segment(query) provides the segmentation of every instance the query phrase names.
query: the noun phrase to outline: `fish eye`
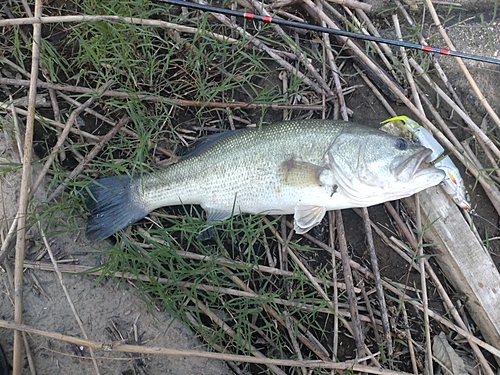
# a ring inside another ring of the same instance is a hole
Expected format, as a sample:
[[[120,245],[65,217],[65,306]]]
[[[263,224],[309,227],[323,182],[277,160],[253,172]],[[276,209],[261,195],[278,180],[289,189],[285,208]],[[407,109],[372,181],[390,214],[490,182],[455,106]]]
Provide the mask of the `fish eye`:
[[[407,149],[409,145],[408,141],[406,139],[402,138],[397,138],[395,142],[395,147],[399,150],[403,151]]]

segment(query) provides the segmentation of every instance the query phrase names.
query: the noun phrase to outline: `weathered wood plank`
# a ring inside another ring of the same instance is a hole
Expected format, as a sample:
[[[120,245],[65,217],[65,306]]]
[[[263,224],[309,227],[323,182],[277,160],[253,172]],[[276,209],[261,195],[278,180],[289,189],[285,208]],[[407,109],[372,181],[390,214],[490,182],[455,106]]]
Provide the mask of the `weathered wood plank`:
[[[432,244],[437,255],[436,259],[446,276],[460,292],[464,293],[467,297],[465,302],[468,310],[481,331],[486,341],[493,346],[500,348],[500,275],[488,252],[482,244],[474,235],[459,209],[441,188],[437,187],[426,190],[420,193],[420,203],[424,228],[433,223],[431,227],[424,232],[424,237],[428,243]],[[411,210],[415,210],[415,202],[412,197],[405,201]]]

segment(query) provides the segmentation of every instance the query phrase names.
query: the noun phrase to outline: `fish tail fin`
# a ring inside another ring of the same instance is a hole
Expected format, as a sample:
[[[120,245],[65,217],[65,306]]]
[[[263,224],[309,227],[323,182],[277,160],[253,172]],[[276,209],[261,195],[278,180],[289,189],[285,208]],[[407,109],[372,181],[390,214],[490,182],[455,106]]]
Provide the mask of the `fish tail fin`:
[[[137,178],[125,175],[101,178],[88,185],[88,191],[85,198],[86,205],[90,212],[87,223],[86,234],[87,239],[93,242],[105,239],[128,225],[137,221],[146,216],[149,212],[138,198],[134,188],[134,182]]]

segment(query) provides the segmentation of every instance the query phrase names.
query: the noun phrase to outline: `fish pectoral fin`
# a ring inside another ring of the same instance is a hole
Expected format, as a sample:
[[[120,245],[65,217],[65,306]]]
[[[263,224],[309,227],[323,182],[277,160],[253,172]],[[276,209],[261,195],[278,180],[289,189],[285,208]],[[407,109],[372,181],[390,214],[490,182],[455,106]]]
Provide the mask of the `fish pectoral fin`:
[[[220,210],[209,208],[204,208],[207,215],[207,219],[205,224],[199,234],[198,239],[202,240],[206,240],[212,237],[216,234],[216,229],[215,231],[214,225],[223,221],[231,217],[233,213],[230,211]]]
[[[322,185],[322,181],[320,180],[320,176],[324,170],[324,168],[318,165],[312,163],[296,160],[294,157],[282,162],[278,171],[278,175],[283,184],[291,186],[298,186],[302,187],[307,186],[318,186]]]
[[[315,226],[319,224],[322,220],[326,212],[326,208],[325,207],[309,205],[295,205],[294,222],[294,229],[297,234],[301,234],[305,233]]]

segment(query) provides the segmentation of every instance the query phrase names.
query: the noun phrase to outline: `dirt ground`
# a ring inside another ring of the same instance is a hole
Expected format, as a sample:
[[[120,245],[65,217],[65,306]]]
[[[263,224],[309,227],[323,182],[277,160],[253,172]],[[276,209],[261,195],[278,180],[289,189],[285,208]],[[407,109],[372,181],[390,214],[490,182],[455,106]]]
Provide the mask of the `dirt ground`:
[[[204,349],[203,343],[186,327],[164,311],[149,311],[146,303],[137,297],[132,286],[110,280],[97,282],[95,276],[75,275],[64,275],[62,280],[83,323],[87,336],[93,340],[103,342],[125,339],[127,343],[180,349],[187,348]],[[24,323],[42,329],[81,337],[82,335],[56,274],[52,272],[30,269],[25,271],[24,308]],[[182,357],[123,355],[95,352],[101,374],[119,374],[123,375],[144,374],[233,374],[224,362]],[[80,374],[95,373],[88,350],[72,345],[27,335],[37,374]],[[490,27],[484,27],[478,18],[476,25],[472,19],[464,27],[458,26],[447,31],[458,49],[473,53],[498,57],[500,46],[499,22],[492,23]],[[354,111],[352,121],[374,124],[389,117],[368,88],[364,87],[357,90],[347,98],[347,106]],[[104,260],[98,256],[87,252],[89,245],[80,234],[64,235],[50,237],[52,250],[62,258],[70,256],[77,259],[79,264],[93,266],[101,264]],[[484,219],[478,217],[474,221],[480,233],[488,232],[490,236],[498,235],[498,217],[480,189],[475,187],[474,180],[465,175],[467,189],[472,192],[471,199],[478,212]],[[495,109],[499,109],[498,90],[500,86],[499,68],[467,61],[483,92]],[[18,195],[19,177],[12,173],[0,181],[0,191],[2,202],[2,222],[12,218],[15,212]],[[448,57],[436,57],[448,69],[447,73],[467,99],[466,106],[480,122],[481,112],[475,112],[480,108],[477,98],[469,91],[469,86],[453,64],[446,65]],[[2,271],[0,275],[0,319],[13,320],[13,296],[12,281],[8,272]],[[389,251],[380,255],[381,268],[405,274],[406,266],[397,255]],[[359,232],[359,219],[350,211],[346,211],[346,230],[355,243],[363,240],[363,234]],[[12,331],[0,328],[0,343],[10,361],[12,354]],[[1,153],[15,158],[13,142],[3,139]],[[374,214],[374,221],[382,222],[386,213],[379,207],[369,211]],[[492,243],[492,256],[498,266],[500,260],[498,246]],[[33,242],[30,246],[30,256],[34,256],[42,244]],[[24,374],[30,374],[26,358]],[[354,79],[351,83],[363,85],[362,81]],[[134,328],[138,334],[134,338]]]

